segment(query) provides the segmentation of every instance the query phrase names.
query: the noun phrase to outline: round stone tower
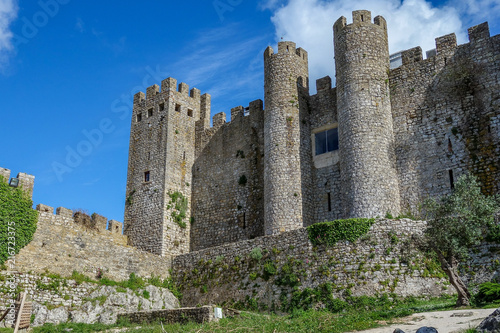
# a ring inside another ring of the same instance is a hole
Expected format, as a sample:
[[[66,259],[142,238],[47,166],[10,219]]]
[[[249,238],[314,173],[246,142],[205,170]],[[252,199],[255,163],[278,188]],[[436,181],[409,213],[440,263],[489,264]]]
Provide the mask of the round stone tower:
[[[353,23],[347,26],[345,17],[340,17],[334,25],[334,36],[339,134],[340,165],[344,218],[384,216],[388,212],[398,216],[400,209],[400,200],[394,148],[394,138],[390,99],[388,74],[390,69],[386,20],[378,15],[372,24],[370,11],[361,10],[353,12]]]
[[[305,197],[307,203],[308,196],[302,195],[307,191],[302,181],[302,173],[301,156],[305,156],[301,146],[301,137],[307,136],[301,126],[305,127],[302,117],[307,113],[308,83],[308,59],[307,52],[301,48],[297,49],[294,42],[279,42],[276,55],[271,47],[267,48],[264,54],[265,84],[264,137],[264,196],[265,208],[264,223],[266,235],[275,234],[303,227],[304,210],[308,210],[303,201]]]

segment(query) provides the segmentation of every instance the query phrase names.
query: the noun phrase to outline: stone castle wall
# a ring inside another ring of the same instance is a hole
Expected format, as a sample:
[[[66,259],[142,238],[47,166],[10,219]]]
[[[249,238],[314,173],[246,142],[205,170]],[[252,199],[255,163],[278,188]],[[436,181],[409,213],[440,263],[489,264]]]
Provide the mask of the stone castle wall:
[[[400,190],[403,210],[411,209],[415,212],[420,201],[429,195],[437,196],[449,193],[454,181],[467,170],[479,178],[484,194],[500,193],[500,169],[498,163],[500,159],[500,112],[498,70],[500,66],[500,35],[490,37],[487,23],[469,29],[470,43],[457,46],[454,33],[436,39],[436,55],[423,60],[420,47],[405,51],[402,55],[403,66],[390,71],[390,86]]]
[[[57,208],[57,213],[53,214],[54,208],[38,204],[37,209],[39,213],[37,228],[32,241],[16,255],[15,268],[21,272],[33,272],[39,274],[49,272],[68,277],[75,270],[95,279],[98,270],[102,270],[103,274],[114,280],[127,280],[131,273],[146,277],[155,276],[168,277],[172,259],[159,257],[153,254],[141,251],[127,244],[127,237],[121,234],[119,222],[111,220],[110,225],[116,227],[111,230],[106,230],[107,219],[94,214],[94,219],[78,217],[79,213],[73,217],[73,211],[61,207]]]
[[[343,241],[332,247],[314,246],[309,239],[306,228],[215,247],[178,256],[173,259],[173,279],[181,286],[183,295],[182,306],[194,306],[198,304],[216,304],[254,301],[266,307],[279,306],[285,297],[290,298],[294,286],[298,286],[300,290],[317,287],[324,283],[333,283],[334,297],[340,298],[344,295],[351,294],[355,296],[380,294],[393,292],[402,296],[435,296],[445,293],[451,293],[447,280],[439,269],[439,265],[417,250],[412,244],[412,235],[420,235],[425,226],[425,222],[403,219],[401,220],[379,220],[372,227],[369,233],[354,243]],[[262,251],[263,257],[259,260],[252,259],[251,252],[258,248]]]
[[[264,235],[263,217],[264,211],[263,174],[263,107],[261,99],[251,103],[247,110],[242,107],[233,108],[231,123],[217,123],[214,119],[214,127],[207,130],[213,132],[210,140],[201,150],[193,166],[192,197],[193,222],[191,224],[191,250],[194,251],[205,248]]]
[[[264,54],[265,80],[265,112],[260,102],[252,102],[250,116],[244,116],[249,110],[238,107],[231,110],[231,122],[226,123],[226,113],[215,114],[210,128],[210,96],[193,89],[170,78],[163,81],[161,90],[155,85],[135,96],[131,135],[125,219],[125,231],[133,244],[144,250],[163,255],[174,255],[268,234],[283,232],[318,222],[356,216],[374,217],[409,212],[418,213],[418,204],[426,197],[447,194],[459,175],[469,170],[479,177],[485,193],[499,193],[500,179],[498,163],[500,156],[500,109],[498,101],[499,35],[491,38],[486,24],[470,28],[470,44],[457,46],[453,35],[437,38],[437,55],[423,61],[419,47],[402,52],[402,67],[390,71],[385,18],[378,16],[372,21],[370,11],[355,11],[351,25],[342,17],[335,25],[337,87],[333,88],[329,76],[316,81],[317,95],[308,96],[307,52],[291,42],[280,42],[276,53],[269,47]],[[315,134],[337,128],[339,132],[339,149],[315,156]],[[173,221],[174,205],[168,195],[177,190],[189,199],[184,229]],[[150,171],[150,181],[143,180],[145,171]],[[238,184],[243,175],[247,185]]]
[[[130,238],[132,244],[140,249],[164,256],[188,252],[190,247],[189,240],[191,209],[191,196],[192,168],[195,158],[196,123],[201,122],[206,125],[205,118],[210,116],[210,96],[206,94],[200,97],[200,90],[194,88],[190,90],[188,84],[180,83],[177,87],[177,81],[171,77],[162,81],[161,92],[158,84],[147,88],[146,96],[142,92],[135,95],[131,129],[127,183],[127,193],[125,213],[125,232]],[[174,215],[182,213],[176,208],[176,203],[172,202],[171,195],[175,192],[180,192],[188,201],[185,217],[176,222]]]
[[[342,207],[340,185],[339,150],[317,156],[313,156],[313,170],[312,192],[314,212],[313,219],[303,226],[307,226],[316,222],[331,221],[338,219],[342,216]],[[332,79],[328,76],[317,80],[316,85],[317,94],[310,96],[310,109],[314,111],[310,113],[310,125],[312,133],[311,139],[316,133],[326,129],[338,127],[337,104],[337,97],[336,88],[332,88]],[[314,147],[312,147],[313,151],[310,153],[314,155]]]

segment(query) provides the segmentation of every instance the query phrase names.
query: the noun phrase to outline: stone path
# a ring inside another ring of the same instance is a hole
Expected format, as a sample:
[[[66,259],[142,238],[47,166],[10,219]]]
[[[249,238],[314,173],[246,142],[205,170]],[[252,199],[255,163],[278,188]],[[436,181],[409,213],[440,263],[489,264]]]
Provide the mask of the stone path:
[[[423,326],[433,327],[437,329],[439,333],[444,333],[461,332],[469,328],[475,328],[482,320],[495,311],[495,309],[469,309],[465,310],[438,311],[434,312],[418,313],[407,317],[396,319],[398,323],[378,328],[361,331],[359,332],[368,333],[392,333],[397,327],[407,333],[415,333],[417,329]]]

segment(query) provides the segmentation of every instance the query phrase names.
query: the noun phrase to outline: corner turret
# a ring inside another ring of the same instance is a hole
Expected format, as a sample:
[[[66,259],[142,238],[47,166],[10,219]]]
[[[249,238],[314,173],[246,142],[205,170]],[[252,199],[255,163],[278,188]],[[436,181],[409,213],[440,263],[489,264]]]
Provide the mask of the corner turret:
[[[395,164],[394,141],[391,107],[389,95],[389,57],[386,20],[378,15],[372,24],[370,11],[361,10],[353,12],[353,24],[347,24],[344,17],[339,18],[334,25],[334,40],[339,128],[339,147],[341,180],[343,191],[343,208],[345,217],[367,217],[384,216],[388,211],[397,216],[400,210],[398,181]]]
[[[307,116],[307,100],[309,96],[308,57],[307,52],[301,48],[296,48],[296,44],[292,42],[279,42],[277,54],[270,46],[264,51],[265,85],[264,139],[264,189],[265,207],[264,226],[266,235],[275,234],[302,227],[304,218],[310,218],[310,205],[308,196],[304,193],[309,182],[303,179],[303,174],[310,175],[306,170],[310,168],[310,164],[302,159],[310,158],[310,149],[307,139],[310,135],[306,126],[302,120]]]

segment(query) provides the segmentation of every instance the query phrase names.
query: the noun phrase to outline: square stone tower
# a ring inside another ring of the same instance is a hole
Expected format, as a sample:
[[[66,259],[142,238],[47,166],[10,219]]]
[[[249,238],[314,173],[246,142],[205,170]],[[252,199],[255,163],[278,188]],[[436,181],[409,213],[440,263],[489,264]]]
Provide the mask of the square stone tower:
[[[176,79],[168,78],[161,82],[161,92],[158,84],[147,88],[146,95],[140,91],[134,98],[130,140],[124,224],[124,232],[129,238],[131,244],[139,249],[160,255],[174,255],[189,252],[189,241],[191,210],[191,191],[192,167],[195,157],[195,129],[197,121],[206,122],[210,114],[210,94],[200,95],[200,91],[194,87],[191,91],[186,83],[180,83],[178,87]]]

